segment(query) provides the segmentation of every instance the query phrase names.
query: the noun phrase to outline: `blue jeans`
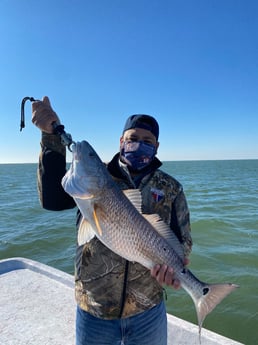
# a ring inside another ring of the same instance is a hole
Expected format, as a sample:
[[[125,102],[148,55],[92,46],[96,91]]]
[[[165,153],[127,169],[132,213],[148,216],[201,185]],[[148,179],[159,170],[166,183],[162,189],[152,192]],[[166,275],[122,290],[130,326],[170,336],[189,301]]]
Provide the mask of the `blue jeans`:
[[[164,302],[163,302],[149,310],[131,317],[113,320],[105,320],[97,318],[77,307],[76,324],[76,345],[167,345],[167,320]]]

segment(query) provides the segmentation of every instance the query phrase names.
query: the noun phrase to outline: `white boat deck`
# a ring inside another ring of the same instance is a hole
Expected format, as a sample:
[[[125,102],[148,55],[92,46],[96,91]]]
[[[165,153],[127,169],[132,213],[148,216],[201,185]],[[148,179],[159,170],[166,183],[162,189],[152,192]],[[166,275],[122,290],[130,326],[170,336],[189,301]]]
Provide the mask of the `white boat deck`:
[[[75,312],[76,306],[74,298],[74,281],[73,276],[43,264],[30,260],[22,258],[13,258],[0,261],[0,345],[75,345]],[[168,314],[168,345],[199,345],[198,326]],[[202,328],[202,334],[201,345],[241,345],[240,343],[214,333]]]

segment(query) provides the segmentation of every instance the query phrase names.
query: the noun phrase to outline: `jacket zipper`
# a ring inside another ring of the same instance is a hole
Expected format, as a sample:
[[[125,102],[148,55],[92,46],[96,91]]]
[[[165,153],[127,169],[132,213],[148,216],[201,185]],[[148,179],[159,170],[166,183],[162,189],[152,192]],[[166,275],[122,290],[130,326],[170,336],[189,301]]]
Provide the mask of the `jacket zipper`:
[[[119,318],[122,318],[123,313],[125,304],[126,296],[127,284],[128,272],[129,266],[129,262],[130,261],[126,260],[125,267],[124,279],[123,284],[123,289],[121,299],[120,307],[120,311]]]

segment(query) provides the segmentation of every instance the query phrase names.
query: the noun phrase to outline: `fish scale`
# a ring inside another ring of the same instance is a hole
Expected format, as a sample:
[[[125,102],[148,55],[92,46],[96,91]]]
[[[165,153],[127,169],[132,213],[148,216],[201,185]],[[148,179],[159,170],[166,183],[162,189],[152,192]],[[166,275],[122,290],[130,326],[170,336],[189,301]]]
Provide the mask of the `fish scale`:
[[[130,261],[139,261],[149,259],[148,268],[152,268],[157,263],[161,264],[166,263],[170,265],[175,265],[177,257],[172,257],[175,253],[171,251],[165,239],[163,239],[153,228],[151,232],[150,224],[146,221],[144,217],[140,217],[138,212],[124,196],[123,200],[118,205],[113,201],[118,200],[117,194],[121,194],[109,191],[108,196],[108,202],[102,197],[101,204],[101,210],[98,219],[101,219],[100,226],[103,229],[107,229],[110,225],[110,219],[114,219],[117,221],[114,224],[112,232],[108,231],[102,233],[101,239],[110,249],[119,248],[120,254]],[[183,266],[181,260],[178,260],[178,265]],[[121,220],[121,214],[125,215]],[[127,246],[122,245],[126,242]],[[101,203],[96,200],[97,204]],[[150,231],[145,231],[146,228]],[[153,250],[155,247],[155,253]]]
[[[180,281],[181,285],[192,298],[196,309],[200,334],[204,319],[220,302],[238,286],[230,283],[218,284],[210,284],[200,281],[189,269],[185,267],[182,247],[170,228],[155,215],[142,215],[140,211],[140,192],[136,190],[123,193],[114,182],[100,158],[88,142],[84,141],[72,145],[73,161],[62,181],[63,189],[73,197],[85,220],[85,227],[80,227],[82,232],[80,238],[81,242],[85,236],[89,241],[89,230],[105,245],[115,253],[130,261],[135,261],[150,269],[157,264],[165,264],[172,267],[176,278]]]

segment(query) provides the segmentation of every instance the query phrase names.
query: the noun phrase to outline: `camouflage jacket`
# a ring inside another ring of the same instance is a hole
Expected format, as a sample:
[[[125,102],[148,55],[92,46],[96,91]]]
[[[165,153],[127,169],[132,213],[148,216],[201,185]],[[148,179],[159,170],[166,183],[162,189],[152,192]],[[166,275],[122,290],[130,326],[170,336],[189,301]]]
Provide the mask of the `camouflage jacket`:
[[[75,294],[78,305],[84,310],[99,318],[108,319],[114,319],[128,317],[149,309],[163,300],[163,289],[151,275],[149,270],[135,262],[129,262],[116,254],[103,245],[95,236],[87,243],[77,247],[75,265]],[[186,199],[181,184],[172,177],[160,170],[161,163],[156,157],[153,163],[137,180],[133,180],[119,162],[119,153],[106,166],[114,180],[122,189],[139,188],[142,194],[142,207],[145,214],[157,213],[169,225],[181,242],[187,257],[190,253],[192,244],[189,215]],[[75,206],[73,199],[66,194],[62,189],[60,181],[65,172],[65,152],[57,136],[42,134],[42,151],[40,156],[38,174],[38,185],[41,203],[44,208],[54,210],[60,210],[70,208]],[[77,211],[77,227],[78,231],[82,216],[80,211]]]

